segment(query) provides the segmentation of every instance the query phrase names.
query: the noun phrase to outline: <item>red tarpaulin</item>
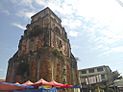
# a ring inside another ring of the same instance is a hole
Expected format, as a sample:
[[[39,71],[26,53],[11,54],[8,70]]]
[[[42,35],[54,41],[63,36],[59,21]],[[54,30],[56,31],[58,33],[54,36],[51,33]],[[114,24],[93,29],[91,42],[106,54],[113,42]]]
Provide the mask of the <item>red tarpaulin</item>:
[[[5,91],[15,90],[19,90],[26,89],[24,88],[26,87],[22,86],[16,84],[4,82],[0,82],[0,90]]]

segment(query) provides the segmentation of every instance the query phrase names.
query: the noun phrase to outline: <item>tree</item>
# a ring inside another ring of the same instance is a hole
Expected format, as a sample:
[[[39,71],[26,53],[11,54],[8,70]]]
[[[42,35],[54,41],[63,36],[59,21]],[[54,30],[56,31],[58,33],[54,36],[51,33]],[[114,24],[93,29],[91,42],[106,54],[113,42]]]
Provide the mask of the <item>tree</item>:
[[[117,79],[121,79],[122,77],[119,73],[118,71],[114,71],[113,73],[112,71],[112,75],[113,81]]]

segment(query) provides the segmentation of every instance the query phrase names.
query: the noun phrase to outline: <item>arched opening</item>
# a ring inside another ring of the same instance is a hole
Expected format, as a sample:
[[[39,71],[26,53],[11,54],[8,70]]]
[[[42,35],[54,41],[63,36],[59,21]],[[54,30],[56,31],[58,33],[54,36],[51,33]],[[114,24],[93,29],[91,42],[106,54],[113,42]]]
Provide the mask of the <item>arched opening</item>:
[[[60,30],[57,26],[56,28],[55,26],[54,31],[55,32],[59,35],[61,34]]]

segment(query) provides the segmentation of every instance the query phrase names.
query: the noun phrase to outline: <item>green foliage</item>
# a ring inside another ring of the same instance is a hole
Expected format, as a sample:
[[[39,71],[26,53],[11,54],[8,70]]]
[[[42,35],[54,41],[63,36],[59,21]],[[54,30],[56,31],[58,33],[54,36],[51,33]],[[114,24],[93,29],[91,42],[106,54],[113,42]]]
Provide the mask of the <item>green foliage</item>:
[[[113,80],[119,79],[123,77],[122,76],[121,77],[118,71],[114,71],[113,73],[112,71]]]

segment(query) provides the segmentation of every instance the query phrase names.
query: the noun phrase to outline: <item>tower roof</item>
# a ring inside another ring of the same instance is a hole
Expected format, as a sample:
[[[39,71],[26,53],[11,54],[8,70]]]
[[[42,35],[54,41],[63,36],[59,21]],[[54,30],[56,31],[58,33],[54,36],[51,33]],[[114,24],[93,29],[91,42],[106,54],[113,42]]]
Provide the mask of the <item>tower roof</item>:
[[[49,14],[53,14],[51,15],[55,16],[55,17],[61,24],[61,19],[48,7],[46,7],[46,8],[37,13],[30,18],[32,19],[37,16],[41,14],[45,14],[43,13]]]

